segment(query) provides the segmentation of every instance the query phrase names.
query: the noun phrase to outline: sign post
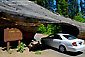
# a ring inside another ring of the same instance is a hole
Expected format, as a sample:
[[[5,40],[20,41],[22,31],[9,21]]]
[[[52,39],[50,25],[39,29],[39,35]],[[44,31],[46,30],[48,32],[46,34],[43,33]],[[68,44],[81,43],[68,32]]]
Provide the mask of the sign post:
[[[20,45],[20,40],[18,40],[18,45]]]
[[[10,42],[7,42],[7,50],[8,52],[10,47],[8,46],[10,46]]]
[[[7,51],[9,51],[10,46],[9,48],[10,45],[10,41],[14,41],[18,40],[18,45],[20,45],[20,40],[22,40],[22,34],[20,30],[15,28],[10,28],[12,29],[6,28],[8,29],[4,29],[4,42],[7,42]]]

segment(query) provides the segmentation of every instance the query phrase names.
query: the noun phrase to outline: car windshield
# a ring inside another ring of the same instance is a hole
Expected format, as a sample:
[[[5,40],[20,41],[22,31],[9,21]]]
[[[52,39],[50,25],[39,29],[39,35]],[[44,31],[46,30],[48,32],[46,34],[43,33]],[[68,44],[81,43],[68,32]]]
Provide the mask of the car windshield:
[[[65,37],[69,40],[72,40],[77,38],[71,35],[62,35]]]

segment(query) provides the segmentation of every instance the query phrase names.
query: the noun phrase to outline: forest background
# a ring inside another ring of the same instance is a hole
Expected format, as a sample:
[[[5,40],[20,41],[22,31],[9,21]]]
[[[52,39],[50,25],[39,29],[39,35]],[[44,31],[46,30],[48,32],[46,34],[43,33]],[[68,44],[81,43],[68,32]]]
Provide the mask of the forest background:
[[[40,5],[55,13],[59,14],[65,17],[67,17],[80,22],[83,23],[85,23],[85,0],[30,0],[33,1],[39,5]],[[46,25],[46,26],[43,24],[41,24],[38,30],[39,31],[42,33],[47,34],[52,34],[58,32],[62,32],[62,27],[60,26],[55,25],[51,24]]]

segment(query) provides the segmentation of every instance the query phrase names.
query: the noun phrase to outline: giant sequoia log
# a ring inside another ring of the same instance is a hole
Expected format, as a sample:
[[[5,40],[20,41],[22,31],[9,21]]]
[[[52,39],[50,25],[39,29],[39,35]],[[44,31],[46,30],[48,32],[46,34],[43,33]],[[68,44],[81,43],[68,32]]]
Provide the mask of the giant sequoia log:
[[[33,2],[26,0],[0,0],[0,30],[3,31],[3,29],[8,28],[6,27],[13,28],[17,28],[21,30],[24,36],[24,38],[28,39],[29,38],[33,38],[33,37],[36,32],[38,28],[41,23],[59,23],[61,24],[63,28],[63,32],[72,34],[77,36],[79,33],[79,31],[85,31],[85,23],[81,23],[74,20],[69,19],[71,18],[66,18],[58,14],[53,13],[50,11],[38,5]],[[73,28],[71,29],[69,31],[69,28]],[[68,28],[68,31],[65,30]],[[67,26],[65,25],[66,23],[67,25]],[[71,32],[72,31],[74,32]]]

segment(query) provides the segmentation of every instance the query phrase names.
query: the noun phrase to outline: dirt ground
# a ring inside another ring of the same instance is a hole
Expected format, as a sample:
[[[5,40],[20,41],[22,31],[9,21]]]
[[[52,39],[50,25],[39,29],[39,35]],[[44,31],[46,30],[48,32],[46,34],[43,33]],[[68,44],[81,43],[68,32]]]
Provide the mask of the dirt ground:
[[[35,52],[31,52],[33,51],[29,52],[29,48],[27,47],[25,47],[25,49],[23,53],[17,52],[17,49],[13,49],[12,52],[13,50],[12,54],[9,54],[5,49],[4,52],[2,47],[0,47],[0,57],[56,57],[56,55],[52,50],[47,50],[49,49],[41,51],[43,53],[41,54],[35,54]],[[57,55],[57,57],[59,57],[59,55]]]

